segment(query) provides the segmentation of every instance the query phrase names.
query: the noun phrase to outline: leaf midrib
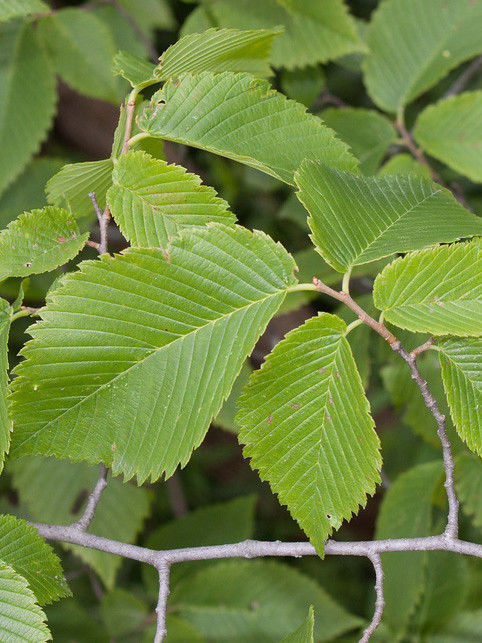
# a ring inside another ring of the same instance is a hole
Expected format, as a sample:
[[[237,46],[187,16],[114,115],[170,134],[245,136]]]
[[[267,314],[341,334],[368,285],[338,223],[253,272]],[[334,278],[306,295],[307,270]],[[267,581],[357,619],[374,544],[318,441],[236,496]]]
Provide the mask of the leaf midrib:
[[[226,319],[242,310],[246,311],[251,307],[261,304],[271,298],[281,294],[286,294],[286,288],[270,294],[245,306],[236,309],[226,314],[209,321],[209,322],[198,327],[192,331],[181,336],[169,343],[154,349],[145,355],[142,359],[137,361],[122,372],[118,373],[115,377],[104,383],[102,385],[54,418],[42,426],[28,437],[28,442],[37,436],[37,434],[51,426],[58,421],[64,416],[83,404],[91,398],[96,396],[104,389],[108,387],[112,384],[135,368],[144,364],[152,355],[156,354],[163,349],[183,340],[187,337],[194,335],[199,331],[217,323],[222,320]]]

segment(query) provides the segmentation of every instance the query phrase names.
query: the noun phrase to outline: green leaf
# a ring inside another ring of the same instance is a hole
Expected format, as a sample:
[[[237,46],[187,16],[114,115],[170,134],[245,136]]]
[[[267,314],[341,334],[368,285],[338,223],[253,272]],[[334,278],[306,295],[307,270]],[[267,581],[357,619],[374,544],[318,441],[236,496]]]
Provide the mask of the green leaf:
[[[52,639],[46,623],[46,616],[38,605],[34,594],[31,590],[26,579],[14,571],[11,567],[0,561],[0,637],[2,641],[29,641],[33,643],[42,643]]]
[[[115,588],[103,597],[101,604],[101,610],[107,631],[112,637],[116,637],[128,634],[131,632],[138,632],[149,613],[147,605],[136,596],[133,592],[120,588]]]
[[[400,153],[391,157],[379,170],[379,176],[391,175],[406,176],[416,176],[427,180],[431,180],[431,177],[429,168],[416,161],[409,153]]]
[[[421,147],[431,155],[446,164],[451,168],[477,182],[482,182],[482,160],[481,156],[482,142],[482,91],[475,91],[448,98],[426,108],[420,115],[417,120],[414,136]]]
[[[405,538],[430,535],[431,525],[431,510],[434,493],[441,480],[443,473],[442,462],[434,461],[415,466],[399,476],[385,493],[377,519],[376,539]],[[381,555],[385,573],[384,588],[385,600],[384,621],[399,638],[406,630],[413,612],[422,595],[424,584],[424,569],[427,559],[427,552],[398,552]]]
[[[291,633],[306,616],[307,609],[313,604],[315,615],[315,641],[331,641],[338,636],[355,628],[361,624],[358,618],[350,614],[331,599],[327,593],[311,579],[288,565],[273,561],[258,560],[254,561],[237,560],[214,564],[195,575],[187,578],[174,589],[169,598],[169,607],[184,620],[192,624],[200,634],[213,643],[223,643],[228,640],[258,643],[277,640]]]
[[[323,555],[324,543],[331,533],[366,504],[367,494],[374,494],[381,464],[378,440],[360,378],[348,343],[345,337],[346,325],[340,318],[325,313],[310,319],[302,326],[290,332],[274,349],[260,369],[254,372],[238,402],[239,411],[235,421],[241,426],[239,441],[245,445],[244,456],[251,458],[251,468],[258,469],[262,479],[267,481],[308,536],[320,555]]]
[[[75,90],[90,97],[117,103],[119,98],[119,93],[117,83],[112,71],[112,60],[116,52],[113,37],[107,26],[93,14],[78,8],[58,9],[54,14],[40,20],[38,28],[41,37],[53,61],[56,70],[63,80]]]
[[[354,22],[342,0],[326,0],[321,4],[316,0],[261,0],[218,0],[207,5],[208,10],[221,26],[243,29],[258,29],[283,25],[286,31],[273,42],[271,61],[275,67],[297,68],[328,61],[353,52],[363,50],[364,46],[358,35]]]
[[[9,463],[9,469],[13,474],[13,486],[18,491],[21,502],[27,506],[36,520],[56,524],[70,524],[82,515],[84,503],[79,503],[79,499],[86,498],[94,486],[98,475],[98,469],[81,463],[32,456]],[[119,479],[110,479],[101,497],[89,531],[99,536],[130,543],[134,542],[149,512],[149,495],[146,489],[141,489],[131,484],[123,484]],[[107,553],[78,546],[64,545],[95,570],[108,588],[113,587],[117,571],[123,562],[121,558]]]
[[[214,425],[232,433],[238,434],[239,430],[235,422],[236,408],[236,402],[241,393],[241,392],[253,370],[248,359],[243,365],[241,370],[233,385],[230,395],[225,401],[219,413],[213,421]]]
[[[185,227],[196,225],[205,225],[210,222],[233,224],[236,219],[223,199],[217,198],[215,190],[211,187],[202,185],[199,176],[187,172],[183,167],[169,164],[162,160],[156,159],[141,151],[134,151],[122,156],[115,165],[112,177],[113,185],[108,191],[107,200],[115,220],[125,237],[133,246],[144,247],[166,247],[169,240]]]
[[[422,603],[417,619],[420,623],[418,627],[419,631],[427,632],[438,630],[452,618],[462,611],[467,594],[468,586],[468,575],[467,562],[463,556],[449,552],[436,551],[428,552],[427,559],[426,580]]]
[[[395,253],[418,249],[437,242],[447,242],[482,233],[482,220],[466,210],[458,203],[450,192],[437,184],[415,177],[359,177],[316,163],[305,161],[294,177],[299,188],[298,197],[310,214],[308,222],[313,234],[312,239],[323,258],[338,271],[344,272],[356,265],[370,262]]]
[[[63,597],[71,595],[63,574],[59,559],[54,553],[52,549],[38,533],[35,528],[11,515],[0,515],[0,560],[11,566],[15,571],[26,579],[40,604],[50,603]]]
[[[33,13],[49,11],[48,5],[41,0],[0,0],[0,21],[3,22],[15,18],[23,17]]]
[[[106,205],[106,193],[112,182],[113,159],[104,159],[100,161],[84,162],[64,165],[61,170],[48,181],[46,188],[47,197],[50,203],[67,209],[76,220],[85,217],[95,217],[92,203],[88,195],[91,192],[95,192],[97,201],[102,211]]]
[[[88,10],[104,23],[112,35],[116,51],[125,50],[129,53],[142,59],[148,57],[151,53],[147,44],[148,39],[141,39],[140,32],[136,30],[138,23],[131,20],[128,14],[119,9],[121,3],[117,0],[115,4],[105,4],[89,5]],[[142,0],[137,6],[139,7],[146,2]]]
[[[63,162],[59,159],[46,157],[33,160],[1,196],[0,201],[0,229],[4,228],[21,213],[36,208],[41,208],[47,204],[45,193],[45,185],[49,179],[61,169]]]
[[[141,89],[153,84],[160,82],[154,76],[155,65],[145,60],[126,51],[121,50],[114,56],[112,69],[114,73],[129,81],[132,87],[137,87]]]
[[[156,68],[154,73],[159,81],[174,78],[186,73],[212,72],[216,73],[228,71],[233,72],[247,72],[259,78],[271,76],[272,72],[269,63],[269,57],[274,38],[282,33],[282,29],[275,29],[244,30],[230,29],[209,29],[201,33],[194,33],[183,37],[171,46],[161,55],[159,64]]]
[[[56,95],[54,74],[46,54],[32,25],[26,22],[15,21],[0,25],[0,40],[2,44],[0,60],[0,139],[2,143],[2,151],[0,163],[0,194],[16,178],[37,151],[51,126],[55,110]],[[34,87],[35,108],[32,107]]]
[[[12,428],[12,422],[9,413],[7,402],[8,372],[9,365],[8,362],[8,343],[12,309],[8,302],[0,298],[0,473],[3,469],[4,457],[8,450],[10,439],[10,435]]]
[[[438,340],[437,344],[439,351],[443,382],[453,421],[459,435],[467,444],[471,450],[482,456],[482,338],[457,339]]]
[[[482,331],[482,285],[480,279],[480,272],[482,265],[481,240],[478,238],[472,241],[448,246],[438,246],[409,254],[392,262],[376,277],[373,293],[375,306],[382,311],[386,320],[402,328],[439,335],[478,336]]]
[[[171,31],[176,28],[176,21],[168,0],[116,0],[130,15],[147,35],[151,35],[151,32],[155,29],[167,30]]]
[[[296,631],[295,631],[284,638],[283,641],[287,643],[314,643],[314,613],[313,606],[310,606],[307,618],[305,620]]]
[[[428,643],[467,643],[474,642],[482,638],[482,609],[474,611],[461,612],[448,622],[446,626],[440,631],[431,634],[424,640]]]
[[[357,162],[349,153],[345,144],[337,140],[330,129],[325,127],[321,120],[307,112],[303,106],[287,99],[272,89],[266,81],[256,79],[248,74],[236,74],[227,72],[221,74],[203,73],[196,75],[186,75],[178,82],[168,81],[161,90],[154,95],[150,103],[138,120],[139,127],[150,135],[194,146],[246,164],[293,185],[293,174],[305,157],[314,158],[343,169],[354,170]]]
[[[138,481],[155,480],[164,472],[170,477],[178,465],[186,465],[193,449],[199,445],[227,395],[245,359],[284,298],[287,288],[295,284],[293,260],[286,251],[261,232],[251,233],[244,228],[215,225],[183,231],[171,244],[166,253],[158,249],[130,249],[119,255],[81,263],[79,272],[66,275],[59,286],[50,294],[40,322],[28,329],[34,338],[22,351],[27,359],[16,369],[13,418],[16,428],[12,454],[38,453],[94,462],[101,460],[128,479],[137,474]],[[136,416],[134,431],[131,419]]]
[[[280,77],[282,90],[288,97],[301,103],[310,108],[321,93],[325,85],[325,76],[322,68],[318,66],[314,66],[292,71],[290,70],[284,70]]]
[[[464,454],[457,457],[455,469],[455,477],[456,489],[461,502],[464,513],[470,516],[474,525],[478,528],[482,528],[482,468],[480,459],[471,454]]]
[[[213,504],[201,507],[163,525],[151,533],[145,546],[157,550],[214,545],[244,541],[254,536],[254,516],[257,497],[253,494],[225,502]],[[177,565],[171,569],[171,587],[176,585],[182,579],[212,562],[208,561],[195,561]],[[159,578],[155,570],[146,566],[143,570],[145,584],[153,596],[157,596],[158,592]]]
[[[354,154],[360,160],[360,171],[364,174],[369,175],[375,173],[389,146],[397,140],[398,136],[394,127],[388,118],[373,110],[358,108],[328,108],[322,112],[321,117],[328,127],[332,128],[340,138],[350,146]]]
[[[9,224],[7,228],[0,233],[0,281],[10,276],[25,277],[32,274],[50,271],[65,263],[77,255],[83,247],[88,237],[88,233],[81,235],[77,226],[66,211],[52,206],[46,206],[45,208],[23,213],[16,219]]]
[[[388,112],[395,112],[435,84],[449,71],[464,61],[482,52],[482,40],[480,36],[482,21],[482,5],[472,0],[405,0],[387,0],[380,4],[373,16],[367,32],[367,44],[369,52],[364,61],[365,83],[371,97],[379,107]]]

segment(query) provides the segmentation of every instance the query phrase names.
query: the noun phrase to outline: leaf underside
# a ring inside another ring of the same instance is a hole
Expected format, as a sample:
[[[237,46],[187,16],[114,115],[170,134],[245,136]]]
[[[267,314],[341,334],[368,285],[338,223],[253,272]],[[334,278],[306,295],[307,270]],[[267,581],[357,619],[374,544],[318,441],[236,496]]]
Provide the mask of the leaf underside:
[[[181,166],[169,165],[164,161],[156,159],[141,151],[127,153],[120,158],[115,166],[112,179],[113,185],[108,192],[107,198],[111,211],[123,234],[131,245],[139,247],[166,247],[168,240],[182,228],[195,225],[204,225],[210,222],[233,224],[236,219],[223,199],[217,198],[215,190],[211,187],[202,185],[199,176],[189,173]]]
[[[261,478],[268,481],[276,494],[304,530],[319,553],[323,554],[324,544],[329,535],[366,503],[367,494],[373,494],[378,481],[381,462],[379,443],[358,372],[345,336],[346,324],[336,316],[323,314],[309,320],[301,327],[291,332],[275,348],[259,371],[253,373],[238,402],[239,411],[235,421],[240,425],[239,441],[245,445],[244,456],[251,458],[251,466],[259,471]]]
[[[179,463],[184,466],[226,398],[244,360],[285,297],[286,288],[295,284],[293,260],[282,247],[262,233],[212,223],[208,227],[183,230],[165,252],[158,249],[130,249],[120,255],[80,264],[81,271],[69,274],[49,296],[47,306],[42,311],[42,320],[30,329],[33,339],[22,349],[26,360],[17,367],[13,398],[14,439],[11,454],[39,453],[93,462],[103,461],[128,479],[136,474],[138,481],[172,475]]]
[[[294,177],[299,188],[298,197],[310,214],[308,222],[312,231],[312,239],[321,255],[338,271],[343,272],[355,265],[370,262],[395,253],[418,249],[437,242],[449,242],[477,234],[482,234],[482,220],[463,208],[449,191],[435,184],[418,177],[359,177],[315,163],[305,161]]]
[[[453,421],[459,435],[467,444],[471,450],[482,456],[482,338],[468,338],[462,339],[456,338],[452,339],[438,340],[437,345],[439,352],[443,383]]]
[[[347,145],[336,139],[333,132],[317,117],[307,113],[305,107],[272,90],[267,81],[255,79],[252,75],[226,72],[221,74],[205,73],[194,75],[187,74],[177,82],[168,81],[153,97],[138,119],[139,128],[150,135],[197,147],[246,164],[293,185],[293,174],[305,157],[316,159],[345,170],[356,170],[357,160],[349,153]]]
[[[386,320],[402,328],[439,335],[478,336],[482,331],[482,284],[480,278],[482,264],[481,241],[479,237],[473,241],[445,246],[439,246],[412,253],[389,264],[376,278],[373,291],[375,307],[383,311]]]

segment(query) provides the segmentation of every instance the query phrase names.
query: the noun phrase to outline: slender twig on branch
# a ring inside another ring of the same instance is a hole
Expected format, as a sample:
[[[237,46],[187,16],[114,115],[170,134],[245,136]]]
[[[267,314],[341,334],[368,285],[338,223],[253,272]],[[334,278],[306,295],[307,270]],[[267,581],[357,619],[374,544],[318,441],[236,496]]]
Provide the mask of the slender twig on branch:
[[[455,95],[461,92],[471,80],[473,76],[479,72],[479,70],[482,70],[482,56],[480,56],[474,60],[451,86],[444,95],[444,99],[445,98]]]
[[[99,226],[100,242],[98,246],[98,251],[100,255],[107,253],[108,249],[108,227],[110,219],[110,211],[107,205],[103,213],[97,202],[95,192],[90,192],[88,195],[93,204],[94,210],[98,218]]]
[[[429,349],[430,349],[433,344],[434,338],[432,337],[424,343],[414,349],[410,352],[411,357],[416,357],[423,352],[424,352]]]
[[[167,602],[169,593],[169,586],[170,564],[168,561],[163,561],[158,565],[159,581],[159,589],[158,602],[156,607],[157,623],[155,638],[153,643],[161,643],[167,634],[166,621]]]
[[[369,625],[364,631],[359,643],[367,643],[372,635],[378,627],[381,621],[385,605],[383,586],[384,576],[383,568],[381,558],[379,554],[378,554],[368,556],[373,565],[375,572],[376,580],[375,584],[376,598],[374,612],[372,620]]]
[[[358,315],[359,319],[372,328],[386,340],[394,351],[401,356],[410,368],[412,378],[417,385],[423,397],[425,404],[434,417],[437,424],[437,434],[442,445],[443,461],[445,473],[445,487],[447,495],[449,511],[445,535],[456,538],[458,533],[458,515],[459,505],[455,490],[454,475],[455,466],[450,443],[446,434],[445,421],[445,416],[440,412],[435,399],[429,390],[427,382],[422,378],[416,363],[416,357],[420,350],[409,353],[403,348],[400,342],[382,323],[378,322],[366,313],[351,297],[347,292],[334,290],[324,284],[316,278],[312,279],[318,291],[330,295],[336,299],[343,302]],[[426,350],[426,343],[420,349]]]
[[[126,105],[126,121],[124,133],[123,143],[120,156],[126,153],[129,151],[129,144],[130,140],[137,96],[138,92],[137,89],[133,89],[129,95]]]
[[[72,526],[83,532],[87,530],[92,522],[96,508],[103,492],[107,485],[107,476],[108,470],[103,463],[101,464],[98,478],[95,486],[93,490],[89,495],[85,509],[83,514]]]
[[[401,135],[404,144],[414,157],[417,160],[428,169],[433,180],[445,187],[445,185],[441,177],[430,164],[420,149],[415,144],[410,134],[406,128],[402,118],[398,118],[394,123]]]

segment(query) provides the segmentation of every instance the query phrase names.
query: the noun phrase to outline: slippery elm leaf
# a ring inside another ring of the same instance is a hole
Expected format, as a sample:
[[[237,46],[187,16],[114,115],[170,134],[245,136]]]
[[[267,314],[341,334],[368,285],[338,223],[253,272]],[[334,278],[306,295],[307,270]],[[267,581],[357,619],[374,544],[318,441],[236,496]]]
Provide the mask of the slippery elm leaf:
[[[9,413],[7,401],[8,371],[8,342],[11,319],[12,309],[8,302],[0,298],[0,473],[3,469],[4,458],[9,446],[12,423]]]
[[[477,456],[470,454],[461,454],[456,458],[455,475],[455,482],[457,493],[460,499],[462,508],[465,514],[470,516],[475,527],[482,528],[482,469],[480,460]]]
[[[201,33],[195,33],[184,36],[170,47],[161,55],[154,74],[158,81],[174,78],[186,73],[212,72],[217,73],[226,71],[250,73],[259,78],[273,75],[269,63],[269,58],[273,40],[284,31],[279,29],[240,30],[234,29],[209,29]]]
[[[126,51],[119,50],[113,59],[113,73],[122,77],[130,83],[132,87],[136,87],[142,89],[160,81],[154,77],[155,65],[145,60]]]
[[[345,334],[347,325],[338,317],[325,313],[306,321],[304,325],[290,332],[274,349],[260,369],[252,374],[238,402],[237,424],[241,427],[239,439],[244,446],[244,455],[251,459],[251,467],[258,470],[262,479],[268,481],[272,489],[298,522],[320,554],[323,555],[324,544],[330,534],[366,504],[367,495],[374,493],[381,465],[379,442],[359,375]]]
[[[63,80],[75,90],[90,97],[118,103],[119,94],[116,79],[112,71],[112,60],[116,52],[114,40],[111,32],[107,25],[90,12],[75,8],[58,9],[54,14],[40,19],[38,27],[40,36],[51,57],[56,70]]]
[[[135,475],[139,482],[173,474],[178,464],[185,465],[217,414],[248,354],[284,299],[287,289],[296,283],[293,258],[261,231],[252,233],[240,226],[211,225],[182,230],[166,250],[130,248],[118,256],[80,263],[80,271],[66,275],[49,296],[38,323],[28,329],[34,339],[23,348],[24,361],[17,367],[13,390],[13,416],[15,428],[11,454],[39,453],[95,463],[103,460],[116,474],[123,473],[126,480]]]
[[[48,5],[41,0],[0,0],[0,22],[5,22],[11,19],[27,16],[33,13],[50,11]]]
[[[210,222],[234,224],[236,217],[230,212],[227,202],[218,197],[212,187],[202,185],[201,180],[197,175],[189,173],[182,167],[152,157],[141,151],[133,151],[122,156],[115,165],[112,177],[113,185],[107,192],[107,201],[115,220],[125,237],[135,247],[166,247],[170,238],[183,228],[195,225],[205,225]]]
[[[16,178],[37,151],[50,129],[55,111],[56,96],[55,77],[51,64],[32,24],[18,20],[0,25],[1,56],[0,61],[0,139],[2,143],[2,152],[0,158],[0,194]],[[32,109],[33,87],[35,99],[35,109]]]
[[[315,162],[305,161],[295,175],[295,180],[299,189],[297,196],[310,214],[308,222],[312,232],[312,240],[323,258],[338,271],[344,272],[355,265],[366,263],[400,252],[418,249],[437,242],[449,242],[482,233],[482,220],[463,208],[449,191],[436,184],[418,177],[359,177]]]
[[[437,246],[409,254],[390,263],[376,278],[373,293],[375,306],[382,311],[386,320],[402,328],[417,332],[425,332],[437,335],[475,336],[482,334],[482,283],[480,277],[482,265],[481,237],[468,242],[444,246]]]
[[[426,108],[419,116],[417,120],[414,135],[417,141],[424,150],[453,169],[468,177],[474,182],[482,182],[482,91],[473,91],[450,97]]]
[[[358,108],[328,108],[323,111],[320,116],[327,125],[335,131],[339,138],[348,144],[360,162],[360,171],[367,176],[375,173],[389,146],[397,140],[398,136],[396,131],[389,119],[374,110]]]
[[[411,154],[407,153],[398,153],[391,157],[380,169],[378,173],[379,176],[391,175],[406,176],[414,175],[431,181],[430,169],[415,160]]]
[[[88,237],[88,233],[80,234],[77,224],[67,212],[51,205],[44,208],[24,213],[9,224],[7,228],[0,233],[0,281],[8,277],[24,277],[34,274],[50,271],[65,263],[77,255],[83,247]]]
[[[32,643],[44,643],[52,638],[46,623],[46,615],[38,605],[35,595],[32,591],[27,580],[8,565],[0,560],[0,637],[2,641],[28,641]]]
[[[25,577],[40,604],[46,604],[63,597],[70,596],[70,591],[64,578],[60,562],[50,545],[39,535],[34,527],[11,515],[0,515],[0,560],[11,566],[15,571]]]
[[[310,608],[307,617],[301,625],[292,633],[286,636],[283,640],[284,643],[314,643],[314,610],[312,605]]]
[[[218,0],[207,5],[210,14],[220,26],[244,29],[257,29],[284,26],[284,33],[274,40],[271,58],[271,62],[275,68],[283,67],[293,69],[328,61],[350,53],[364,50],[365,48],[359,36],[354,22],[342,0],[323,0],[323,4],[316,0],[240,0]]]
[[[95,218],[95,213],[88,194],[95,191],[96,199],[101,209],[105,208],[107,190],[112,183],[112,177],[113,163],[112,159],[104,159],[100,161],[84,162],[64,165],[61,170],[50,179],[46,186],[46,193],[49,202],[57,206],[67,209],[76,220],[85,217]]]
[[[482,40],[480,36],[482,25],[482,4],[476,0],[387,0],[380,3],[371,20],[367,32],[367,44],[369,51],[363,65],[365,83],[369,94],[378,106],[387,112],[395,112],[431,87],[452,69],[464,61],[482,52]]]
[[[439,352],[443,383],[454,425],[461,439],[465,441],[471,450],[482,456],[482,338],[461,338],[438,340],[436,345]]]
[[[356,170],[357,161],[349,152],[346,144],[338,140],[319,118],[306,112],[306,108],[272,89],[267,81],[256,79],[250,74],[226,72],[218,74],[205,72],[195,75],[187,74],[178,81],[168,81],[163,88],[154,94],[149,104],[137,120],[139,128],[150,136],[161,138],[203,149],[248,165],[290,184],[294,183],[293,174],[305,157],[321,160],[327,164],[346,170]]]

